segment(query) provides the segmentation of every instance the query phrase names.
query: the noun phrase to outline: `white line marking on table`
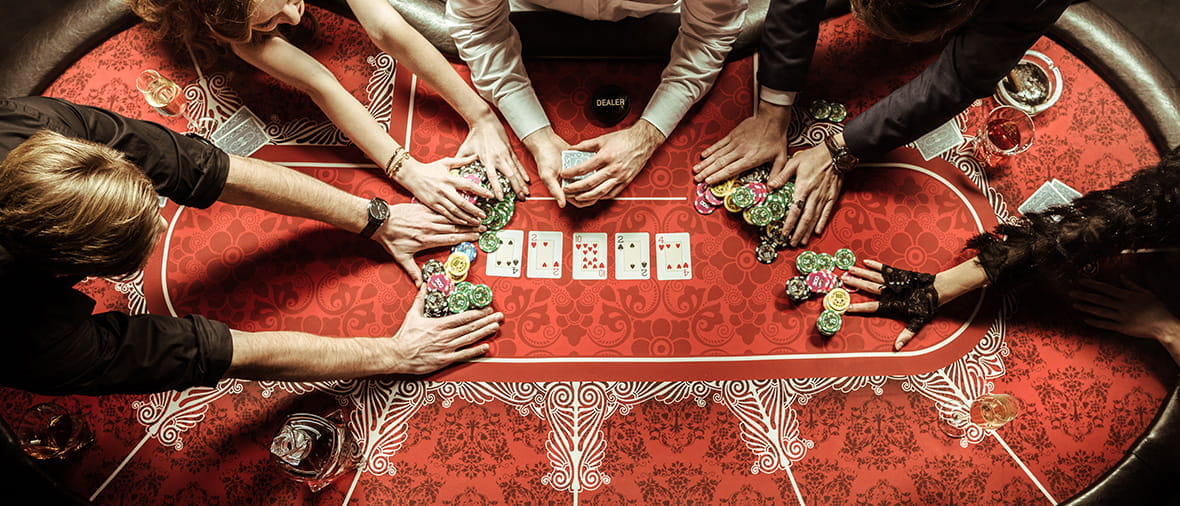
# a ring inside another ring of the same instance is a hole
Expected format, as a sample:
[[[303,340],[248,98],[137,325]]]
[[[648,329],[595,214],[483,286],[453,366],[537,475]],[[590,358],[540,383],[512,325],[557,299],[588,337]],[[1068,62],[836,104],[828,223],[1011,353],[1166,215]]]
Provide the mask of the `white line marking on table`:
[[[990,433],[1010,455],[1018,465],[1026,474],[1050,502],[1054,505],[1059,504],[1056,500],[1031,471],[1016,454],[1005,442],[995,430],[990,431]]]
[[[805,502],[802,496],[792,470],[792,465],[788,465],[785,470],[788,476],[796,497],[800,505],[801,506],[805,506]]]
[[[152,436],[150,433],[145,435],[137,445],[125,458],[106,480],[102,483],[94,493],[90,496],[89,501],[94,502],[96,498],[113,480]]]

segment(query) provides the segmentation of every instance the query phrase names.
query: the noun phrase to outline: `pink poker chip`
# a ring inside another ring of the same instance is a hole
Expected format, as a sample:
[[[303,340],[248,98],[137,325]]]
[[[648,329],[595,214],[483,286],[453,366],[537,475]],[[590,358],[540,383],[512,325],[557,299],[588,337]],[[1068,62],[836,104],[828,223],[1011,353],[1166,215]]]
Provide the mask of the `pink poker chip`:
[[[813,272],[807,275],[806,282],[807,286],[815,293],[826,293],[838,286],[838,279],[832,271],[824,270]]]
[[[427,281],[427,285],[430,289],[441,292],[446,295],[450,295],[454,290],[454,283],[444,272],[439,274],[435,274],[429,277]]]
[[[757,182],[753,182],[746,185],[747,187],[751,189],[755,196],[755,201],[753,205],[760,205],[765,202],[770,193],[769,188],[763,183]]]
[[[705,191],[701,196],[704,201],[710,205],[717,207],[724,205],[724,200],[718,197],[711,191]]]
[[[482,185],[482,179],[480,176],[473,174],[465,174],[463,177],[469,181],[473,182],[477,185]]]
[[[696,185],[695,194],[699,197],[705,193],[709,193],[710,186],[706,183],[702,182]]]
[[[711,214],[719,207],[708,203],[708,202],[703,195],[697,198],[694,203],[694,209],[699,213],[703,215],[707,215]]]

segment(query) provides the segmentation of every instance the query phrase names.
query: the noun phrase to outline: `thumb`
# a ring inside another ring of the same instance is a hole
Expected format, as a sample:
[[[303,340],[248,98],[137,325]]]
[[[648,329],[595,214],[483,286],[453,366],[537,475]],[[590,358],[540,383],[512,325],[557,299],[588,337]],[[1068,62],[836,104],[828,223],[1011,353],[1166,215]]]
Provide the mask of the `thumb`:
[[[470,155],[444,158],[438,161],[451,168],[458,168],[469,164],[473,162],[477,159],[477,155],[473,154],[468,154]]]
[[[418,292],[412,305],[410,310],[412,314],[419,315],[423,314],[424,310],[424,300],[427,289],[423,283],[419,288]]]
[[[421,270],[414,260],[413,255],[395,255],[394,258],[413,280],[416,286],[425,287],[421,275]],[[424,297],[424,291],[419,294],[419,303]]]
[[[897,337],[894,346],[894,352],[899,351],[915,336],[915,332],[907,328],[902,330]]]
[[[599,149],[601,144],[598,138],[594,138],[581,141],[577,144],[571,146],[567,149],[575,151],[588,151],[595,152]]]

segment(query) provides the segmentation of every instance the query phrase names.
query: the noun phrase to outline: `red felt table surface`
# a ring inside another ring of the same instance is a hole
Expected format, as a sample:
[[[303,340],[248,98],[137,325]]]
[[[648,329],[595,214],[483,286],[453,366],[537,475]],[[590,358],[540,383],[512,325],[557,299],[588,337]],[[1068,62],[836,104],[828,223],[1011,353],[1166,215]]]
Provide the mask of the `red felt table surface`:
[[[72,488],[101,502],[330,503],[808,502],[1031,503],[1066,499],[1110,467],[1149,423],[1176,369],[1159,346],[1085,328],[1066,312],[1030,302],[1049,292],[1035,290],[1010,299],[986,291],[958,300],[900,354],[888,351],[900,323],[848,317],[845,330],[828,340],[813,330],[820,300],[793,306],[782,294],[797,251],[784,251],[772,266],[755,261],[755,230],[722,210],[706,217],[693,212],[690,166],[704,148],[722,137],[753,109],[753,58],[729,63],[706,100],[694,108],[621,198],[589,210],[559,210],[548,197],[522,144],[513,144],[533,177],[533,199],[519,204],[509,230],[563,232],[568,264],[573,232],[691,233],[693,280],[621,280],[573,280],[568,269],[555,280],[487,277],[478,259],[469,280],[490,284],[507,319],[487,360],[447,370],[423,381],[388,379],[310,384],[224,381],[216,388],[153,395],[60,399],[85,414],[98,435],[97,445],[57,471]],[[398,329],[415,288],[378,245],[321,224],[228,205],[198,210],[167,205],[170,232],[141,278],[118,283],[91,279],[81,286],[106,308],[180,315],[197,312],[245,330],[301,330],[333,336],[386,336]],[[830,229],[807,248],[827,252],[849,246],[860,256],[934,272],[963,260],[963,240],[1017,213],[1014,208],[1046,180],[1056,177],[1082,192],[1105,187],[1158,160],[1142,127],[1115,93],[1071,54],[1046,39],[1033,46],[1058,64],[1068,83],[1058,105],[1036,117],[1037,137],[1032,149],[996,167],[983,167],[964,151],[926,162],[906,147],[851,174]],[[408,201],[332,128],[307,98],[234,61],[198,68],[184,56],[172,57],[139,26],[116,36],[69,69],[47,93],[186,129],[180,118],[161,118],[144,103],[131,84],[140,68],[155,68],[185,84],[194,117],[221,119],[244,103],[263,119],[275,144],[256,153],[358,194]],[[421,160],[453,155],[466,127],[442,99],[374,49],[356,24],[318,10],[325,30],[310,49]],[[893,45],[873,38],[847,16],[825,24],[803,103],[819,98],[845,103],[853,116],[920,71],[938,49]],[[269,441],[284,415],[297,411],[325,412],[337,403],[349,407],[352,433],[361,441],[366,465],[317,495],[281,476],[266,454]],[[625,124],[637,118],[663,67],[659,63],[529,61],[530,74],[557,133],[574,142],[609,131],[588,121],[583,104],[599,84],[622,84],[636,101]],[[994,433],[971,427],[963,438],[947,438],[939,428],[965,414],[967,400],[990,390],[1012,393],[1022,401],[1022,416]],[[793,146],[809,145],[836,126],[795,119]],[[7,390],[0,405],[9,418],[39,397]]]

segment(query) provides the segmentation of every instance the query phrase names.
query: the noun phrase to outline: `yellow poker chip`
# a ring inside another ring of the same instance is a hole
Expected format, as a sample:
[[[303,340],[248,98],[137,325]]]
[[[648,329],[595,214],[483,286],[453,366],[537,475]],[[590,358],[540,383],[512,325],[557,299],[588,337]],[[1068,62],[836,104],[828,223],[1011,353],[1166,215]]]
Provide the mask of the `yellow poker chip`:
[[[444,263],[444,267],[447,273],[452,280],[459,281],[465,279],[470,267],[470,262],[468,256],[463,253],[452,253]]]
[[[736,179],[731,179],[713,186],[709,189],[717,198],[724,198],[733,193],[739,186],[739,185]]]
[[[845,313],[850,305],[851,301],[849,292],[843,288],[834,288],[824,297],[823,304],[824,308],[839,313]]]
[[[733,193],[732,192],[725,196],[723,200],[724,206],[726,210],[732,213],[742,212],[742,209],[735,204],[732,197]]]

